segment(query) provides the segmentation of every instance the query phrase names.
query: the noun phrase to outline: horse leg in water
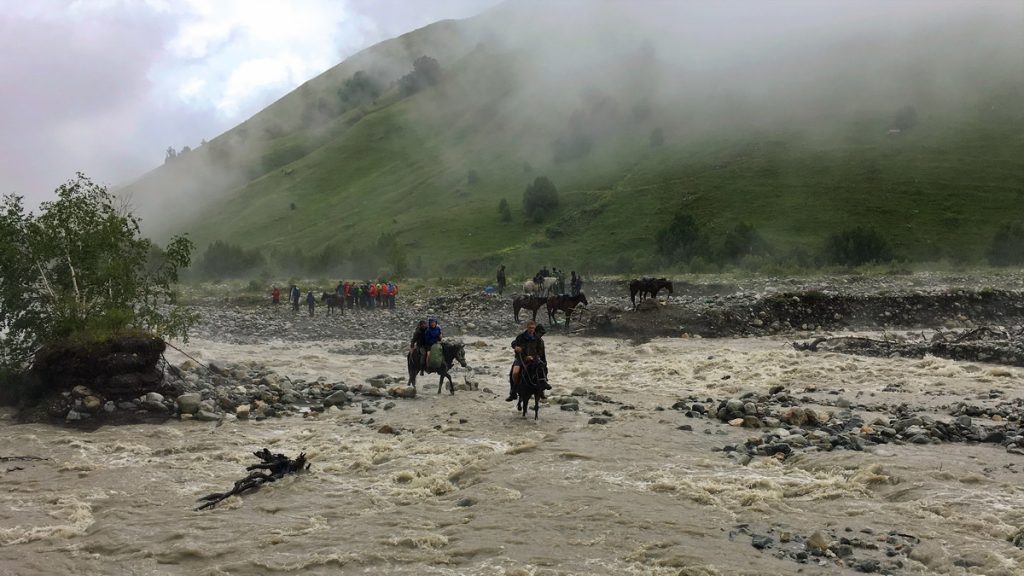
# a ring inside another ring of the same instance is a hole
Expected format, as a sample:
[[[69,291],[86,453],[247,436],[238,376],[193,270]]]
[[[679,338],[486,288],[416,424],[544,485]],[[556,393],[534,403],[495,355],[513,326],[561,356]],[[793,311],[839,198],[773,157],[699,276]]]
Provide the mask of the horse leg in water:
[[[442,391],[445,378],[447,371],[442,368],[439,372],[439,384],[437,393],[440,394]]]
[[[415,350],[407,354],[408,360],[407,360],[409,375],[408,385],[415,388],[416,384],[416,377],[419,371],[419,364],[418,359],[419,355],[418,351]]]
[[[518,301],[514,301],[513,303],[514,317],[515,322],[518,323],[519,321],[518,317],[520,309],[520,304]]]
[[[535,420],[539,420],[539,407],[540,393],[538,392],[534,394],[534,404]]]

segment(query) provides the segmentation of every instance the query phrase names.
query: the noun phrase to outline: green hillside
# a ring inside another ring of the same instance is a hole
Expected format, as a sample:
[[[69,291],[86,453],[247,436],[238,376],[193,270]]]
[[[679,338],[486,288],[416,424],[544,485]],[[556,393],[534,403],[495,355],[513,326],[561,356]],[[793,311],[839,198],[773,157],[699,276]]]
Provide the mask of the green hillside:
[[[559,37],[558,27],[542,29],[518,43],[494,36],[495,14],[465,21],[439,23],[367,50],[303,86],[233,130],[148,175],[127,189],[156,235],[187,230],[201,248],[218,239],[268,253],[372,252],[382,234],[393,236],[408,261],[425,272],[448,273],[490,270],[499,261],[525,271],[547,262],[593,270],[666,264],[655,256],[655,237],[679,212],[692,215],[713,246],[740,221],[754,226],[779,259],[818,254],[829,234],[860,225],[872,227],[890,242],[897,257],[913,260],[980,260],[997,227],[1024,218],[1024,69],[1011,54],[1014,44],[989,46],[983,62],[959,55],[932,81],[931,47],[924,45],[888,70],[841,69],[819,53],[825,64],[799,63],[808,76],[830,79],[826,85],[754,78],[742,67],[710,71],[697,80],[677,81],[663,62],[669,49],[626,33],[603,51],[564,64],[540,46],[539,37]],[[523,189],[540,175],[557,185],[560,205],[535,223],[522,214]],[[440,63],[441,79],[410,94],[397,81],[422,54]],[[339,104],[339,89],[360,69],[379,81],[380,93],[356,105]],[[866,42],[854,48],[867,56],[892,48]],[[497,207],[503,197],[511,205],[512,221],[501,222]],[[913,121],[899,124],[908,107]]]

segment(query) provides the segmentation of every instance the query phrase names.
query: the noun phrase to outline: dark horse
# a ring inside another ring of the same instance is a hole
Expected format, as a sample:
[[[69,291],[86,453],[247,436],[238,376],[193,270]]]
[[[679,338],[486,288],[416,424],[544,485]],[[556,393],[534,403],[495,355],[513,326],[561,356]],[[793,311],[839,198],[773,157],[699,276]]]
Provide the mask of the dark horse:
[[[465,358],[464,344],[460,342],[441,342],[443,361],[440,368],[425,367],[425,371],[429,373],[438,373],[440,376],[439,380],[438,393],[441,393],[445,378],[448,378],[449,390],[453,396],[455,391],[450,372],[456,360],[463,368],[468,367]],[[407,360],[409,376],[409,385],[416,387],[416,377],[420,370],[421,357],[417,350],[407,354]]]
[[[321,298],[321,302],[327,303],[327,315],[329,316],[334,309],[337,308],[342,311],[339,313],[344,314],[344,305],[343,297],[336,293],[329,293],[323,292]]]
[[[664,278],[642,278],[633,280],[629,283],[630,297],[635,310],[637,303],[636,297],[639,292],[640,298],[640,302],[644,301],[648,296],[655,298],[660,290],[667,289],[669,294],[673,294],[673,289],[672,282]]]
[[[582,292],[575,296],[561,295],[548,297],[546,304],[550,324],[558,324],[554,314],[561,310],[565,315],[565,327],[568,328],[569,322],[573,311],[580,303],[587,307],[588,303],[586,296]]]
[[[518,385],[513,382],[513,387],[518,399],[516,407],[517,411],[521,411],[523,419],[527,415],[530,397],[533,397],[534,401],[533,409],[535,414],[535,420],[539,418],[539,403],[546,379],[544,364],[540,362],[534,362],[534,363],[524,366],[520,373],[520,377]],[[512,376],[510,371],[509,379],[511,383]]]
[[[517,323],[519,320],[519,313],[521,309],[531,310],[533,314],[532,318],[535,322],[536,320],[537,313],[540,307],[544,305],[548,300],[542,296],[525,295],[521,296],[516,296],[513,300],[514,319]]]

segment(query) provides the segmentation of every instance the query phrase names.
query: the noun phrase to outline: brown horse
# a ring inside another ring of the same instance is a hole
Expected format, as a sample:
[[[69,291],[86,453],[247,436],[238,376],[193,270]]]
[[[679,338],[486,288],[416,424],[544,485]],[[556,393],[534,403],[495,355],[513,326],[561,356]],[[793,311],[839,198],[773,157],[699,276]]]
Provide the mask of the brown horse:
[[[341,314],[344,314],[343,297],[336,293],[329,293],[323,292],[321,298],[321,302],[327,303],[327,315],[329,316],[335,308],[339,309]]]
[[[673,289],[672,282],[664,278],[642,278],[633,280],[629,283],[630,297],[635,310],[637,305],[636,295],[640,294],[640,302],[644,301],[648,296],[655,298],[660,290],[667,289],[670,295],[673,293]]]
[[[574,296],[562,295],[549,297],[546,302],[547,310],[550,324],[558,324],[554,314],[561,310],[565,315],[565,327],[568,328],[569,322],[573,311],[580,303],[587,307],[588,303],[586,295],[582,292]]]
[[[546,298],[540,296],[526,295],[518,296],[513,299],[514,320],[519,323],[519,313],[521,309],[524,309],[532,311],[532,318],[535,322],[539,308],[547,302]]]

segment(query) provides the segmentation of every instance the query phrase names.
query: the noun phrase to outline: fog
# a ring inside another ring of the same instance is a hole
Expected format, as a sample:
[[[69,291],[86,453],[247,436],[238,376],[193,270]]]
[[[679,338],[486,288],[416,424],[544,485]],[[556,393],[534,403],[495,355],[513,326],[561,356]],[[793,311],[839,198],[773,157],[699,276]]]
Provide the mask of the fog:
[[[978,111],[1020,102],[1024,78],[1024,3],[1015,2],[650,2],[512,0],[470,19],[440,23],[365,50],[308,83],[237,128],[125,189],[156,235],[177,231],[222,199],[246,194],[240,188],[341,136],[372,106],[320,115],[310,113],[318,99],[331,98],[346,79],[363,70],[391,90],[417,57],[425,54],[438,59],[445,78],[433,93],[417,94],[408,104],[407,122],[430,132],[457,121],[469,135],[465,144],[442,151],[444,169],[465,173],[465,155],[488,149],[516,164],[526,161],[542,170],[555,163],[551,155],[574,159],[574,141],[644,140],[656,127],[674,141],[704,139],[766,130],[797,133],[824,146],[847,137],[852,123],[870,121],[885,128],[900,108],[913,107],[918,115],[954,126]]]

